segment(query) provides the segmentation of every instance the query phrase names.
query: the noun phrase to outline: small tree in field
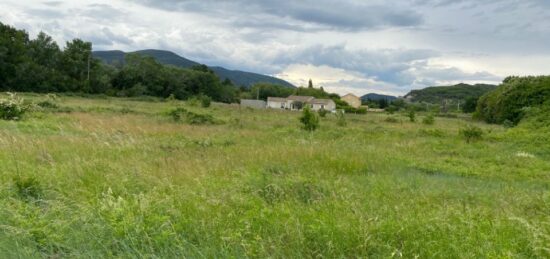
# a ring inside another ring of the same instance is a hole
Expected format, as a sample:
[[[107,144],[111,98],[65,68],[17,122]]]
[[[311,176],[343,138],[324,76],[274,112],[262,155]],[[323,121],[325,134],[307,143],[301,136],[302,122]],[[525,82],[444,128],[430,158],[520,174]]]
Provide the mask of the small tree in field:
[[[410,122],[416,122],[416,115],[415,111],[411,109],[408,113],[408,115]]]
[[[306,106],[303,110],[303,114],[300,118],[300,122],[303,124],[303,128],[308,131],[312,131],[316,130],[319,126],[319,119],[315,113],[311,111],[310,107]]]
[[[473,142],[474,141],[481,140],[483,136],[483,130],[477,126],[469,125],[459,131],[459,133],[463,136],[467,143]]]
[[[429,125],[433,125],[435,121],[434,116],[430,114],[431,115],[429,115],[425,117],[424,118],[422,122],[424,124]]]

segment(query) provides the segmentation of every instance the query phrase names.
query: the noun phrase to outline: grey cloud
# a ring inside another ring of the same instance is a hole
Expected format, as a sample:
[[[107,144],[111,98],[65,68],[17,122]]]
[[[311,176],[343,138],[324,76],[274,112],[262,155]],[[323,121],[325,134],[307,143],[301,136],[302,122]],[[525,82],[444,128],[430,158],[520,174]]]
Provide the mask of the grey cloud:
[[[25,12],[32,16],[49,19],[53,19],[62,18],[65,16],[65,13],[61,11],[55,9],[45,8],[31,8],[33,9],[29,9]]]
[[[349,71],[357,72],[366,78],[370,78],[383,83],[396,89],[409,89],[420,82],[448,82],[473,81],[478,80],[481,82],[499,82],[501,78],[490,73],[483,71],[471,73],[463,71],[455,67],[443,67],[431,66],[428,61],[429,59],[440,56],[442,54],[435,51],[418,49],[389,49],[367,50],[350,50],[343,45],[333,46],[323,46],[319,45],[281,55],[275,62],[282,64],[292,64],[299,63],[320,66],[324,65]],[[427,84],[423,86],[429,86],[432,84]]]
[[[126,17],[126,12],[122,10],[118,9],[106,4],[90,4],[80,8],[72,10],[73,12],[85,17],[91,20],[109,23],[118,22],[123,22]]]
[[[275,62],[290,64],[297,63],[310,64],[318,66],[324,65],[356,72],[360,73],[367,77],[373,77],[379,80],[401,85],[409,84],[415,79],[405,72],[416,62],[426,60],[438,56],[437,52],[430,50],[381,49],[377,50],[349,50],[344,45],[334,46],[325,46],[317,45],[306,49],[281,55]]]
[[[203,13],[209,14],[214,13],[223,18],[232,17],[236,24],[247,26],[263,26],[266,22],[257,22],[258,18],[270,21],[270,25],[278,21],[280,25],[271,27],[293,30],[297,28],[301,30],[310,25],[322,26],[324,30],[347,30],[351,31],[377,29],[387,27],[407,27],[420,25],[423,21],[422,16],[410,8],[403,8],[398,6],[382,5],[367,5],[360,1],[347,0],[338,2],[326,0],[283,1],[269,0],[260,1],[244,0],[229,1],[225,0],[218,1],[210,0],[197,1],[193,0],[178,1],[172,0],[153,1],[149,0],[136,0],[140,3],[152,7],[166,10]],[[284,19],[289,18],[302,23],[302,26],[285,26]]]

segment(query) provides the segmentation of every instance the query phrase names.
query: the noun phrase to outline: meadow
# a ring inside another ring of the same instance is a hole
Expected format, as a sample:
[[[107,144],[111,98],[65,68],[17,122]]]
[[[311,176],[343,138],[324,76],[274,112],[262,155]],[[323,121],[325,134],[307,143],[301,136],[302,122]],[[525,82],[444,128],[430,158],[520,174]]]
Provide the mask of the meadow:
[[[178,101],[163,101],[156,99],[124,99],[96,96],[92,98],[60,96],[51,107],[37,108],[19,121],[0,121],[0,258],[100,258],[105,257],[130,258],[389,258],[550,258],[550,149],[525,140],[511,129],[474,121],[463,115],[453,118],[436,117],[433,126],[420,122],[426,114],[418,114],[417,122],[410,122],[406,114],[369,113],[365,115],[346,114],[346,126],[338,125],[336,117],[330,114],[320,120],[320,128],[313,132],[302,130],[297,112],[252,109],[217,103],[205,108]],[[178,107],[197,114],[210,114],[216,123],[207,124],[176,121],[169,113]],[[475,125],[484,131],[483,139],[468,143],[458,132],[468,125]],[[47,96],[28,94],[24,98],[35,103],[47,100]]]

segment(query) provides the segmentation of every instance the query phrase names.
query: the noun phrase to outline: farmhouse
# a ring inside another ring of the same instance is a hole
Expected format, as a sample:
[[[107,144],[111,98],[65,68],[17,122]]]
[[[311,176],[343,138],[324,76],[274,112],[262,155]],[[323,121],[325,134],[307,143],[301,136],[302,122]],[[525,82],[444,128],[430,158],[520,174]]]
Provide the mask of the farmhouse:
[[[361,105],[362,104],[361,99],[353,94],[348,94],[342,97],[341,96],[341,100],[345,101],[347,103],[352,107],[355,108],[359,108]]]
[[[309,105],[313,111],[317,111],[323,109],[329,111],[336,111],[336,105],[334,101],[330,99],[318,99],[311,96],[300,96],[292,95],[286,98],[268,97],[267,102],[267,108],[277,109],[296,110],[301,110],[305,105]]]

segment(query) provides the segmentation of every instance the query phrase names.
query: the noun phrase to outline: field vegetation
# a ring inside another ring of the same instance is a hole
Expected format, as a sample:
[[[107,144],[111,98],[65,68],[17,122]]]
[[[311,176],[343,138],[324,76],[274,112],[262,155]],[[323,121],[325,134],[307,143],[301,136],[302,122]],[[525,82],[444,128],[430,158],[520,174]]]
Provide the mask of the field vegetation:
[[[119,98],[100,96],[86,97],[19,94],[32,107],[16,120],[0,120],[0,257],[94,258],[109,257],[182,258],[250,257],[254,258],[373,257],[440,258],[548,258],[550,253],[550,139],[548,131],[533,130],[534,125],[549,128],[548,123],[536,116],[528,116],[515,128],[487,124],[458,116],[436,117],[427,112],[416,112],[413,121],[409,112],[354,114],[309,114],[319,120],[315,131],[304,130],[298,112],[244,109],[234,104],[212,103],[208,105],[149,97]]]

